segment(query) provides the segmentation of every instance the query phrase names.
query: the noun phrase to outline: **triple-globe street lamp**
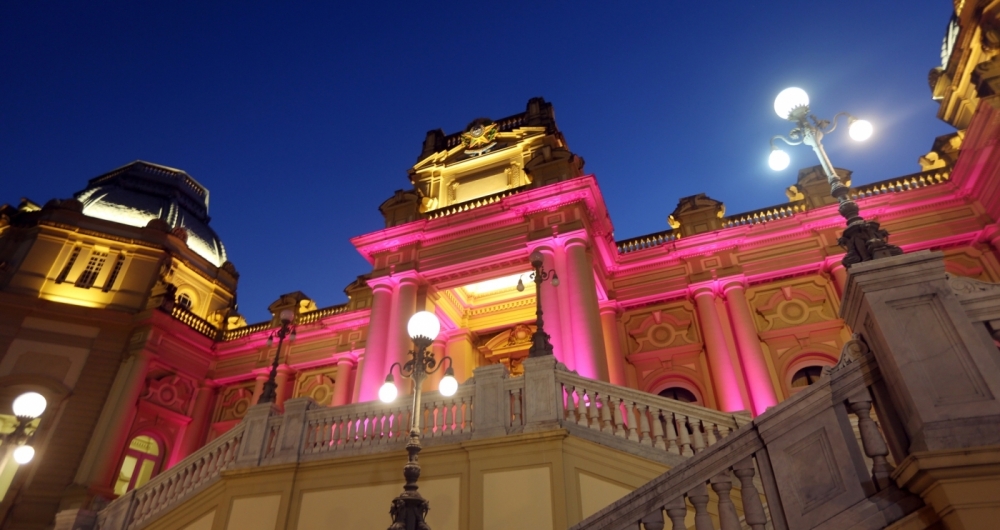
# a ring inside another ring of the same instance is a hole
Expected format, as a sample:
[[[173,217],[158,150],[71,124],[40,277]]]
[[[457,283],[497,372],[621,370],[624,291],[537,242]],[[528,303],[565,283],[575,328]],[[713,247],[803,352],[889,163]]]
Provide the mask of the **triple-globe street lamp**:
[[[775,146],[775,140],[781,140],[790,145],[804,144],[812,147],[831,187],[831,195],[839,201],[838,211],[846,220],[847,227],[837,242],[847,251],[842,261],[845,266],[864,261],[902,254],[902,250],[896,246],[888,244],[888,232],[880,227],[878,222],[866,220],[860,216],[858,204],[850,198],[850,188],[840,180],[822,145],[822,137],[836,130],[838,117],[846,116],[849,124],[849,134],[855,141],[863,141],[870,137],[873,131],[871,123],[842,112],[835,115],[832,121],[819,119],[810,113],[809,98],[805,91],[795,86],[781,91],[774,102],[774,109],[778,116],[797,124],[786,137],[777,134],[771,140],[770,168],[779,171],[789,166],[789,155]]]
[[[448,360],[444,376],[439,383],[439,392],[444,396],[453,396],[457,390],[458,383],[454,376],[451,357],[444,356],[439,362],[427,349],[440,332],[440,322],[432,312],[422,311],[414,314],[407,323],[407,331],[415,346],[408,354],[410,358],[404,364],[394,363],[390,368],[384,384],[379,391],[379,399],[388,404],[396,399],[398,392],[392,370],[398,368],[401,377],[412,379],[414,388],[407,446],[408,461],[404,468],[404,477],[406,481],[403,492],[392,501],[390,512],[393,521],[388,530],[430,530],[425,520],[429,507],[428,501],[422,497],[418,491],[417,481],[420,475],[420,467],[417,456],[420,451],[421,387],[425,378],[441,369]]]

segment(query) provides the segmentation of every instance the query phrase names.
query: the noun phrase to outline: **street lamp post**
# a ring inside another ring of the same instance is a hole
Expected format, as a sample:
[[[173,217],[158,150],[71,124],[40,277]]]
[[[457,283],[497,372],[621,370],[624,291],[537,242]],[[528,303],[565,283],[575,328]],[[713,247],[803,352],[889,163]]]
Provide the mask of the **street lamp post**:
[[[408,442],[406,446],[408,460],[404,468],[404,477],[406,481],[403,492],[392,501],[390,512],[393,521],[388,530],[431,530],[425,521],[429,508],[429,502],[419,494],[417,483],[421,469],[417,459],[420,451],[421,387],[425,378],[439,370],[447,359],[448,366],[442,379],[439,384],[439,392],[445,396],[454,395],[459,384],[455,378],[450,357],[444,357],[439,361],[435,361],[433,353],[426,351],[440,331],[440,323],[433,313],[425,311],[414,313],[407,325],[407,330],[416,347],[407,354],[411,357],[405,364],[394,363],[390,368],[384,384],[379,391],[379,399],[387,404],[394,401],[398,393],[392,371],[397,367],[402,378],[410,378],[414,385]]]
[[[16,424],[13,432],[0,435],[0,441],[10,452],[10,445],[15,446],[12,452],[13,459],[20,465],[27,464],[33,459],[35,452],[33,447],[28,444],[33,434],[29,434],[25,431],[29,423],[40,416],[46,408],[47,402],[43,396],[35,392],[27,392],[19,396],[14,400],[12,408],[16,418]]]
[[[530,275],[536,286],[536,329],[532,336],[532,344],[529,349],[528,357],[532,358],[553,355],[553,348],[549,340],[549,336],[544,330],[543,313],[541,299],[541,285],[544,281],[551,280],[553,287],[558,287],[559,279],[554,269],[546,272],[543,268],[543,255],[536,249],[529,255],[529,261],[535,270]],[[517,285],[517,291],[523,291],[525,287],[520,278]]]
[[[800,88],[792,87],[782,91],[775,100],[774,108],[778,116],[797,124],[786,137],[777,134],[771,140],[770,168],[783,171],[789,164],[789,155],[776,147],[774,142],[779,139],[790,145],[804,144],[812,147],[831,186],[831,195],[839,201],[838,211],[846,220],[847,227],[837,242],[847,251],[842,263],[846,266],[865,261],[903,254],[898,246],[888,244],[888,232],[880,227],[879,222],[862,219],[857,203],[849,197],[850,188],[839,179],[821,143],[823,136],[834,131],[839,117],[846,116],[849,122],[849,134],[855,141],[865,141],[872,133],[872,126],[870,122],[858,119],[846,113],[839,113],[830,121],[819,119],[810,113],[808,94]]]
[[[276,379],[283,342],[286,337],[290,335],[290,340],[294,342],[296,331],[292,324],[294,317],[294,311],[287,309],[280,312],[279,318],[281,322],[281,326],[277,332],[268,337],[267,346],[270,347],[273,343],[273,337],[276,333],[278,337],[278,345],[267,381],[263,385],[261,394],[257,403],[275,403],[277,396],[277,386]]]

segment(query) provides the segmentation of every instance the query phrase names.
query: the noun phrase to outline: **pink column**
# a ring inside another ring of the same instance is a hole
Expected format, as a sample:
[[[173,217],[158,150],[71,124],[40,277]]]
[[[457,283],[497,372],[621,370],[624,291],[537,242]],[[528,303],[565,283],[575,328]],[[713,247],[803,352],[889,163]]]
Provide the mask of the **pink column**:
[[[725,284],[724,289],[734,334],[739,351],[744,375],[747,383],[754,415],[762,414],[767,408],[777,404],[777,399],[755,324],[746,296],[743,280],[739,279]]]
[[[384,364],[384,369],[387,373],[392,364],[397,362],[403,365],[408,358],[408,352],[414,347],[407,331],[407,324],[410,318],[416,311],[418,280],[412,276],[397,277],[398,283],[395,290],[388,333],[388,341]],[[399,390],[404,391],[401,385]]]
[[[269,368],[265,369],[261,369],[254,371],[255,375],[255,383],[253,393],[251,400],[251,404],[257,404],[263,390],[263,386],[269,376]]]
[[[353,378],[353,367],[354,363],[350,357],[341,357],[337,362],[337,370],[332,399],[332,406],[339,406],[348,404],[350,396],[349,392]]]
[[[278,367],[275,379],[276,383],[276,398],[275,402],[278,407],[283,410],[283,402],[290,397],[293,391],[294,379],[289,376],[294,376],[294,371],[287,365],[283,364]]]
[[[104,430],[95,431],[91,445],[94,450],[93,460],[85,463],[91,466],[87,475],[87,481],[90,485],[100,488],[112,486],[114,478],[118,474],[119,459],[122,451],[127,444],[139,397],[146,386],[146,378],[152,355],[144,350],[130,355],[123,361],[111,390],[111,396],[106,403],[100,419],[102,424],[107,419]],[[91,455],[91,447],[88,446],[87,455]]]
[[[442,331],[428,349],[433,355],[435,360],[439,366],[446,353],[446,337]],[[437,391],[440,381],[443,377],[445,372],[445,367],[436,367],[436,371],[425,379],[423,386],[423,392],[430,392]]]
[[[608,381],[613,384],[627,387],[627,381],[625,372],[624,359],[620,346],[617,322],[618,308],[616,302],[608,302],[600,306],[600,316],[602,325],[608,369]]]
[[[726,412],[745,410],[726,342],[724,332],[715,303],[715,294],[710,286],[701,286],[693,290],[693,294],[699,321],[701,325],[711,377],[718,401],[719,407]]]
[[[848,277],[846,269],[839,259],[830,259],[826,264],[826,268],[831,275],[836,289],[841,298],[843,297],[847,282]]]
[[[210,381],[206,381],[203,386],[197,388],[191,415],[192,419],[185,431],[180,445],[179,458],[184,458],[200,448],[204,442],[210,417],[213,411],[214,398],[216,390]]]
[[[565,340],[568,333],[563,333],[562,321],[560,311],[559,290],[566,287],[555,288],[550,280],[542,283],[540,291],[536,296],[541,296],[544,326],[545,331],[550,337],[555,357],[573,370],[573,355],[572,344]],[[546,247],[535,248],[543,255],[543,268],[547,271],[554,269],[556,265],[554,252],[552,248]],[[556,271],[561,277],[563,271]]]
[[[566,365],[569,370],[575,370],[577,366],[577,350],[573,333],[574,323],[570,289],[564,283],[562,287],[552,288],[551,280],[542,285],[551,289],[551,292],[555,294],[559,309],[556,314],[559,318],[558,327],[554,329],[560,332],[560,339],[558,343],[563,345],[561,357],[557,354],[556,356]],[[569,274],[567,268],[565,249],[557,244],[553,250],[552,261],[554,265],[550,266],[546,263],[546,272],[554,269],[561,282],[567,281]],[[554,335],[549,323],[553,319],[548,317],[548,309],[544,308],[546,329],[550,335]],[[554,346],[554,351],[559,352],[558,348]]]
[[[573,329],[573,342],[577,371],[581,376],[608,381],[608,368],[603,334],[592,261],[587,251],[587,241],[580,238],[571,238],[565,244],[568,281],[565,282],[569,295]]]
[[[359,365],[359,383],[357,401],[361,402],[374,400],[378,399],[378,391],[385,379],[388,366],[383,363],[387,351],[390,320],[392,308],[393,294],[392,283],[383,278],[379,281],[369,280],[369,284],[373,290],[373,299],[365,350],[363,366]]]
[[[363,353],[357,357],[357,365],[354,372],[354,381],[352,393],[351,403],[357,403],[361,401],[359,397],[361,389],[363,385],[363,380],[365,361],[365,357]]]

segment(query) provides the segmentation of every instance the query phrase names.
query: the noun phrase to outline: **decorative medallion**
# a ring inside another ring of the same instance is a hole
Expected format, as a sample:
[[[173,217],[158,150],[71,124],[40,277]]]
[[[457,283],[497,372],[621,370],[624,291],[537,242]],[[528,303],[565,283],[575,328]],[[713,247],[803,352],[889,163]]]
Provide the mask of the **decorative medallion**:
[[[461,138],[463,144],[467,149],[464,153],[476,156],[483,154],[495,145],[494,140],[498,132],[498,127],[496,123],[485,123],[489,120],[476,120],[466,132],[462,133]]]

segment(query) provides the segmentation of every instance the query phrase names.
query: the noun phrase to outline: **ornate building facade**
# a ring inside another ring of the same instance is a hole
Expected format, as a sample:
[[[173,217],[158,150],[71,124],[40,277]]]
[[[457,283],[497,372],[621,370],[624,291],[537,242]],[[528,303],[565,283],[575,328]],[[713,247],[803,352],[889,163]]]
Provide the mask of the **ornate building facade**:
[[[680,198],[663,231],[618,241],[596,177],[585,172],[583,159],[571,151],[548,102],[535,97],[523,112],[498,120],[479,118],[457,133],[428,132],[408,184],[380,205],[386,226],[351,240],[372,268],[346,287],[347,304],[320,308],[302,291],[282,295],[269,307],[273,320],[248,325],[235,309],[238,274],[208,219],[208,190],[183,171],[139,161],[94,178],[70,199],[0,207],[0,413],[21,391],[38,391],[51,403],[33,436],[37,459],[20,469],[7,457],[0,472],[4,528],[46,528],[57,514],[93,509],[150,481],[244,421],[262,393],[277,346],[272,339],[282,311],[293,311],[295,335],[280,354],[276,407],[305,396],[324,408],[374,401],[391,364],[403,360],[411,344],[405,328],[408,317],[420,309],[435,312],[444,327],[430,350],[453,359],[457,380],[465,384],[477,369],[499,364],[515,378],[523,373],[535,320],[535,285],[517,286],[529,274],[528,255],[537,250],[562,281],[541,286],[541,299],[556,358],[578,376],[727,413],[760,414],[804,389],[837,363],[851,332],[839,315],[848,276],[837,241],[844,225],[819,166],[801,170],[782,204],[727,216],[722,200],[702,195]],[[950,275],[1000,283],[1000,161],[996,6],[959,5],[945,40],[942,66],[931,72],[932,97],[941,101],[940,117],[959,131],[936,139],[917,172],[853,188],[851,193],[867,217],[878,219],[904,251],[941,250]],[[838,168],[843,183],[850,185],[851,171]],[[571,524],[588,514],[586,510],[563,521]]]

